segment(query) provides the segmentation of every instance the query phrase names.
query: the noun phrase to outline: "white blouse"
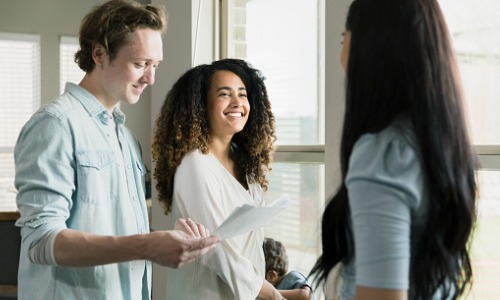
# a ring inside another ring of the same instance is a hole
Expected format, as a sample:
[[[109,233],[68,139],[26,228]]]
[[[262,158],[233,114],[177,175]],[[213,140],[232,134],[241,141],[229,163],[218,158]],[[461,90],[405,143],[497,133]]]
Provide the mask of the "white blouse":
[[[265,272],[265,261],[262,248],[263,238],[263,228],[228,239],[224,240],[208,253],[195,261],[178,269],[168,269],[167,278],[167,300],[184,299],[225,299],[252,300],[256,298],[262,286]],[[234,178],[212,154],[203,155],[198,149],[186,154],[175,174],[172,213],[168,215],[171,228],[178,217],[189,218],[205,225],[212,233],[236,207],[246,204],[260,206],[264,205],[262,189],[259,184],[249,184],[248,191]]]

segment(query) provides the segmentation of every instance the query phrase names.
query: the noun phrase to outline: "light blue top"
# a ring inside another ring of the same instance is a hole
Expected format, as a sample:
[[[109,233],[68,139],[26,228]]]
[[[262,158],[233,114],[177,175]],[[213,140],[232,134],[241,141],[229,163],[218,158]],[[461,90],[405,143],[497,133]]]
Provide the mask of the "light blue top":
[[[285,290],[296,289],[300,289],[305,286],[311,287],[311,285],[303,274],[297,271],[296,271],[291,270],[293,271],[291,271],[284,275],[280,282],[275,286],[276,289]]]
[[[428,217],[427,212],[429,198],[418,150],[415,146],[415,138],[408,121],[399,119],[390,126],[377,134],[365,134],[355,143],[349,162],[346,184],[351,212],[352,227],[354,236],[355,258],[343,268],[342,274],[341,300],[353,299],[356,285],[367,287],[389,289],[409,289],[410,256],[414,243],[419,243],[422,237],[423,227]]]
[[[301,289],[305,287],[305,286],[309,287],[311,291],[311,295],[310,300],[315,300],[315,298],[312,292],[312,288],[311,285],[305,276],[301,273],[297,271],[292,270],[283,276],[283,277],[279,283],[275,285],[275,288],[279,290],[284,290]]]
[[[151,273],[151,262],[142,260],[91,267],[74,268],[33,263],[28,256],[29,250],[51,233],[67,228],[102,235],[128,235],[149,232],[149,228],[144,191],[144,180],[145,168],[142,162],[140,145],[124,125],[125,115],[117,108],[111,115],[94,96],[75,84],[68,83],[64,93],[53,102],[39,109],[26,124],[20,133],[15,149],[17,203],[21,216],[16,225],[21,227],[22,240],[18,281],[19,300],[28,299],[150,299]]]

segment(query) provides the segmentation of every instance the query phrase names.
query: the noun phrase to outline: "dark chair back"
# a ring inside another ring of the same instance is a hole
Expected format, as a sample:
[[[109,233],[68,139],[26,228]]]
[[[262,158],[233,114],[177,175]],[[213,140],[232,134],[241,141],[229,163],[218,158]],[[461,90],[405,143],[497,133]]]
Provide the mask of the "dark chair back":
[[[21,240],[20,233],[20,228],[15,226],[15,223],[19,216],[18,212],[0,212],[0,300],[7,299],[17,299],[17,280],[19,260]]]

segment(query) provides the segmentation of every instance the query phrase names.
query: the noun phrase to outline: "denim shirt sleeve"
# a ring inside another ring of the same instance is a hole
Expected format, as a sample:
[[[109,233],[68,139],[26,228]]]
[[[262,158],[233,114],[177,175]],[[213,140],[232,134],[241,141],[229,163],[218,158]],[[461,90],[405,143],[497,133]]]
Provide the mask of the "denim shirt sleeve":
[[[47,233],[66,228],[65,221],[69,216],[72,205],[72,195],[75,189],[74,170],[74,161],[71,150],[71,140],[67,129],[58,118],[48,113],[41,112],[36,114],[23,128],[18,138],[15,149],[15,160],[16,170],[15,185],[18,191],[17,198],[17,203],[21,216],[17,222],[17,226],[23,226],[25,232],[23,242],[33,246]]]

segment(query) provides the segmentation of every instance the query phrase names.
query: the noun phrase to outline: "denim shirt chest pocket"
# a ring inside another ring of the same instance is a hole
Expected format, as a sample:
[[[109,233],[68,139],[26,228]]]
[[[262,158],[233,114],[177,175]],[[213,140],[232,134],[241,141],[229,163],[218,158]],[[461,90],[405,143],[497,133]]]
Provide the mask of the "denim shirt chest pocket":
[[[112,196],[113,191],[116,191],[119,187],[119,163],[113,151],[87,151],[85,152],[76,153],[77,171],[77,185],[76,194],[78,200],[85,202],[99,205],[109,201]]]

